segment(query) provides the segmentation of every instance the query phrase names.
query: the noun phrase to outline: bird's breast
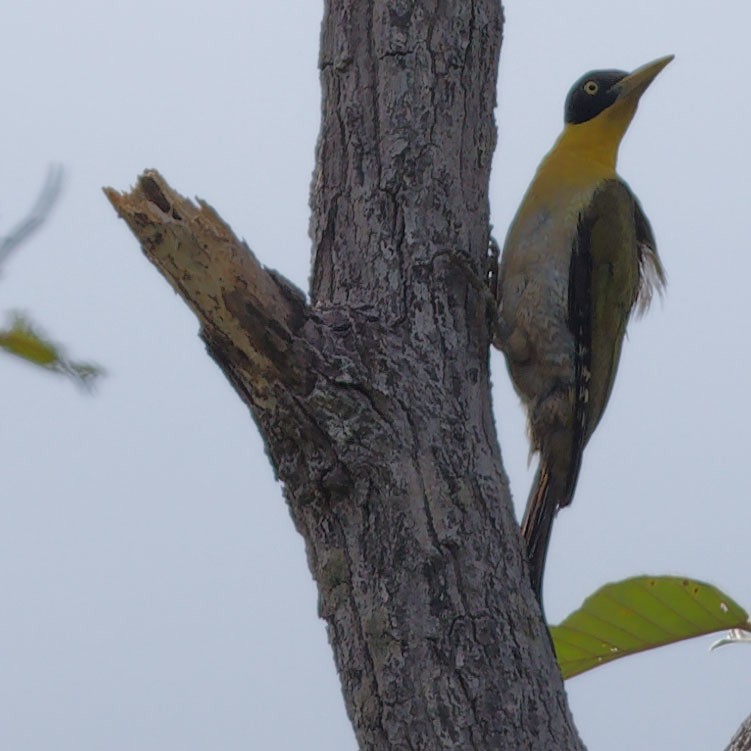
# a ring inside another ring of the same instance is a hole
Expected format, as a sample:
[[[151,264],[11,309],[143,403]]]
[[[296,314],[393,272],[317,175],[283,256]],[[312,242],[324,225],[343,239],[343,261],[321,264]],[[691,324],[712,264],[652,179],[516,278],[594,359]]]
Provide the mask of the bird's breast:
[[[508,232],[503,251],[500,270],[501,298],[499,309],[497,345],[503,350],[510,362],[523,363],[543,356],[563,365],[568,360],[572,343],[567,323],[569,274],[572,248],[579,220],[605,176],[597,173],[597,168],[577,168],[576,160],[553,159],[549,156],[541,165],[520,206]]]

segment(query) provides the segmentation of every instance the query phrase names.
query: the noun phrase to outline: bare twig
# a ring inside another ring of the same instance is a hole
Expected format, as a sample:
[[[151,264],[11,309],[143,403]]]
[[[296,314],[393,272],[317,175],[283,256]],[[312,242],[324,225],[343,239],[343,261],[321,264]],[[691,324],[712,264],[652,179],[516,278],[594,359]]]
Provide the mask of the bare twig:
[[[9,233],[0,239],[0,265],[6,260],[10,253],[32,234],[40,228],[49,215],[61,191],[64,171],[60,164],[51,164],[48,170],[45,182],[34,205],[28,214],[18,223],[13,227]]]

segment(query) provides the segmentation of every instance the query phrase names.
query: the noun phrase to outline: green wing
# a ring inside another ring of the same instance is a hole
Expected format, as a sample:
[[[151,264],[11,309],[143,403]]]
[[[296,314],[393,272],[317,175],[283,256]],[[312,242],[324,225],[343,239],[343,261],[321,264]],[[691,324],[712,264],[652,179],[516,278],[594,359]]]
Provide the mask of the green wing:
[[[610,395],[618,364],[627,323],[635,303],[649,296],[655,285],[652,281],[644,282],[643,269],[654,271],[656,280],[662,279],[662,269],[657,258],[650,226],[632,193],[622,180],[610,180],[597,190],[586,210],[581,213],[572,249],[569,277],[568,323],[575,342],[575,439],[572,444],[572,467],[579,467],[582,450],[600,420]]]

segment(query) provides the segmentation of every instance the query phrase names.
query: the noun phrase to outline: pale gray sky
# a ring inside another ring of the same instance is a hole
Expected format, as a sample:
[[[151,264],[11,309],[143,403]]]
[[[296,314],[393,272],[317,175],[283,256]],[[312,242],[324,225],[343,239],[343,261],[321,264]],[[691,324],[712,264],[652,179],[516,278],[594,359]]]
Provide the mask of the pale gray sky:
[[[66,383],[3,357],[2,495],[0,516],[0,748],[18,751],[139,751],[241,749],[354,751],[354,746],[302,545],[293,529],[253,422],[199,342],[196,321],[145,259],[100,192],[102,184],[126,189],[145,167],[157,167],[178,191],[206,198],[266,262],[305,287],[309,268],[308,193],[320,107],[316,65],[321,3],[307,0],[196,2],[29,1],[5,10],[0,54],[3,137],[0,141],[0,233],[31,205],[51,160],[65,164],[66,188],[49,224],[2,269],[0,310],[25,309],[79,357],[97,359],[111,372],[93,399]],[[492,218],[500,239],[537,164],[561,128],[563,98],[575,78],[592,67],[632,68],[669,52],[677,56],[646,95],[622,150],[620,166],[652,220],[670,281],[666,300],[632,326],[612,402],[586,456],[576,500],[556,523],[546,579],[547,614],[557,622],[603,582],[640,573],[677,573],[710,580],[749,608],[748,533],[751,523],[749,464],[749,190],[748,3],[737,0],[711,6],[694,0],[605,4],[597,0],[508,2],[498,112],[500,139],[492,182]],[[578,726],[589,748],[622,751],[641,748],[722,749],[751,707],[749,648],[731,647],[709,654],[709,637],[628,659],[569,681],[569,698]],[[493,354],[495,407],[507,469],[520,507],[529,487],[523,420],[499,355]]]

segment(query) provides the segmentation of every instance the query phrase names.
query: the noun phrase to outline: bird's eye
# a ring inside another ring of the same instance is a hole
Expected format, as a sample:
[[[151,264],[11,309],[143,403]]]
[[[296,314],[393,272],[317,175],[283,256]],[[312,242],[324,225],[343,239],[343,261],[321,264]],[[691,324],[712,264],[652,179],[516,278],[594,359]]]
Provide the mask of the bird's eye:
[[[597,82],[593,80],[589,80],[584,84],[583,88],[586,93],[590,95],[595,95],[599,90],[599,86]]]

